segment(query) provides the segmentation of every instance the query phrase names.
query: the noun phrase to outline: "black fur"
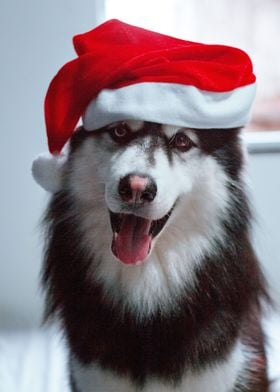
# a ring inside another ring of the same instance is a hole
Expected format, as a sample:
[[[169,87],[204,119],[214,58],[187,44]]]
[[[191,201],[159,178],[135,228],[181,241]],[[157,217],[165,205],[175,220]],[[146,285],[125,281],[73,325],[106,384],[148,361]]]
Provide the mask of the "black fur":
[[[121,301],[113,304],[104,294],[103,286],[93,279],[89,279],[87,272],[92,262],[80,245],[79,218],[70,214],[74,201],[67,192],[59,192],[52,197],[46,216],[46,247],[43,280],[47,295],[46,317],[56,314],[60,317],[71,350],[84,365],[94,361],[104,368],[129,377],[140,387],[144,385],[147,377],[154,376],[166,381],[178,383],[186,368],[199,370],[226,357],[238,337],[253,347],[263,364],[261,368],[252,363],[252,367],[249,371],[258,373],[250,381],[250,388],[247,392],[268,392],[266,369],[266,361],[263,346],[263,338],[260,326],[261,299],[266,298],[265,283],[249,239],[251,215],[250,210],[240,177],[242,162],[238,138],[238,130],[216,131],[206,130],[196,132],[202,142],[202,153],[211,154],[221,163],[234,181],[230,187],[233,202],[230,219],[225,220],[223,224],[227,239],[226,246],[217,242],[215,256],[205,257],[202,263],[203,267],[196,270],[198,284],[194,290],[189,290],[187,286],[184,293],[180,298],[174,299],[174,308],[168,315],[158,311],[150,318],[141,320],[128,310],[124,309]],[[82,130],[75,134],[72,140],[72,151],[79,147],[86,136]],[[243,391],[237,381],[234,392]]]

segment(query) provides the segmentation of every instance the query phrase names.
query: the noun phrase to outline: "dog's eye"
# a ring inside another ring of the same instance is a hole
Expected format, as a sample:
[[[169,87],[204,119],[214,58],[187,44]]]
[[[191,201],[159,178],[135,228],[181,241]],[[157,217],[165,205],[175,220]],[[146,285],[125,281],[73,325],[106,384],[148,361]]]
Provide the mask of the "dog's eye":
[[[184,133],[182,132],[180,132],[176,134],[171,138],[169,143],[172,147],[184,152],[190,149],[194,144],[190,138]]]
[[[110,130],[110,134],[112,138],[116,141],[120,143],[128,141],[129,137],[130,139],[131,132],[127,124],[123,122],[115,126]]]

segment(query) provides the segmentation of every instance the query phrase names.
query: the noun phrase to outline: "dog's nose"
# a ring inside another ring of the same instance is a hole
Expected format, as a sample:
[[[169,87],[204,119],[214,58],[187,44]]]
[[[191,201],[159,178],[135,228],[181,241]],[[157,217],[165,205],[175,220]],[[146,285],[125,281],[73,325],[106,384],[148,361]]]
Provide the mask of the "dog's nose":
[[[157,191],[157,187],[154,181],[151,177],[143,175],[135,174],[128,174],[120,180],[118,188],[119,195],[123,201],[133,204],[142,204],[148,202],[152,202],[156,195]]]

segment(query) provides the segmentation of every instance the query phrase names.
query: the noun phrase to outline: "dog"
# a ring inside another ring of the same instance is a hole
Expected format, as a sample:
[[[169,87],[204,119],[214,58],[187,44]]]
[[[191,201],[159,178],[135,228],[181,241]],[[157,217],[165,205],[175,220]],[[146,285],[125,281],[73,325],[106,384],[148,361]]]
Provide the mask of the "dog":
[[[239,128],[229,129],[191,129],[137,120],[126,120],[116,122],[90,133],[79,127],[71,137],[68,157],[63,167],[62,188],[52,196],[45,217],[46,246],[42,279],[46,294],[46,319],[59,318],[69,349],[69,377],[72,392],[265,392],[269,390],[264,334],[261,327],[262,305],[267,299],[266,284],[252,246],[250,236],[252,215],[244,178],[244,157]]]

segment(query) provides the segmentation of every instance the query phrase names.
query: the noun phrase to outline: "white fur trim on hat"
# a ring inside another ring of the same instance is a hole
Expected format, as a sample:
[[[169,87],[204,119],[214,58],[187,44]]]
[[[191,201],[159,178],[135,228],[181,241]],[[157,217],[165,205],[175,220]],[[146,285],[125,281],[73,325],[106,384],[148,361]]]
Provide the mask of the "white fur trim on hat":
[[[61,190],[62,184],[62,178],[63,166],[67,159],[67,155],[65,154],[53,155],[49,153],[42,153],[33,161],[32,168],[32,174],[36,182],[48,192],[55,193]]]
[[[194,128],[200,129],[209,128],[219,128],[217,129],[239,127],[244,125],[248,122],[250,115],[250,110],[255,94],[256,87],[255,83],[234,89],[228,92],[212,92],[201,90],[195,87],[178,84],[146,82],[132,85],[112,90],[108,89],[102,90],[97,97],[90,102],[85,111],[83,118],[83,125],[88,131],[97,129],[114,122],[124,120],[134,119]]]

